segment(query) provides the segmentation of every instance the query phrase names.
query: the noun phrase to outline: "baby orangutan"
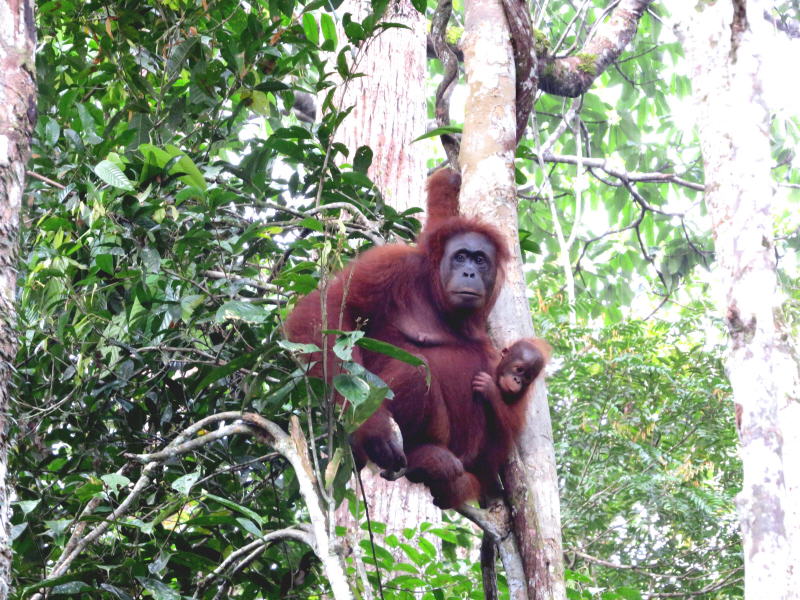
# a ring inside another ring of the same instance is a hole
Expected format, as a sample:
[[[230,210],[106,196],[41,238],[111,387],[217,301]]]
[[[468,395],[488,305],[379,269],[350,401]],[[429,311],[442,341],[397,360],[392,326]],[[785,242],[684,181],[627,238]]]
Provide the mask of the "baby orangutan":
[[[547,343],[540,339],[522,339],[501,351],[502,357],[496,369],[494,378],[485,372],[479,372],[473,379],[473,390],[482,394],[494,405],[502,400],[507,404],[514,404],[523,397],[530,385],[542,371],[549,358],[551,349]]]
[[[503,429],[511,434],[509,444],[523,427],[526,407],[525,396],[530,386],[542,372],[550,357],[551,349],[546,341],[536,338],[519,340],[501,351],[501,359],[496,367],[494,377],[483,371],[476,374],[473,378],[472,384],[473,390],[488,401]]]

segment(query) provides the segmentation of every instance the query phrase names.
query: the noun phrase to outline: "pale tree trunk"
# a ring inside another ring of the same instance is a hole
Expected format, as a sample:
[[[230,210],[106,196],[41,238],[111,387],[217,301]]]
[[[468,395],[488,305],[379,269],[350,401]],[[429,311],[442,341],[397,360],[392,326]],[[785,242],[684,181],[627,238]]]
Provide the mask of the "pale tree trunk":
[[[365,53],[359,53],[358,63],[350,69],[366,75],[348,83],[342,106],[356,105],[337,133],[337,140],[343,142],[352,154],[359,146],[369,145],[373,151],[373,161],[369,173],[389,205],[400,211],[424,205],[425,153],[420,143],[412,145],[412,140],[425,133],[427,118],[425,80],[427,68],[426,47],[426,19],[406,0],[391,3],[383,20],[405,24],[409,29],[389,29],[370,41]],[[441,511],[433,505],[428,489],[423,484],[413,484],[404,478],[392,482],[384,480],[375,472],[365,468],[361,474],[371,519],[387,524],[386,533],[401,536],[404,528],[417,528],[422,522],[441,523]],[[341,15],[350,11],[355,21],[362,21],[373,7],[368,0],[348,0],[337,10]],[[337,512],[337,522],[351,526],[352,521],[345,502]],[[399,559],[404,556],[399,549],[394,558]]]
[[[400,211],[424,205],[425,155],[420,143],[412,145],[411,141],[425,133],[427,117],[425,85],[426,69],[426,18],[414,8],[409,0],[389,2],[384,21],[403,24],[410,29],[394,28],[381,32],[376,38],[369,40],[366,53],[359,53],[358,64],[351,66],[352,70],[367,75],[349,82],[344,97],[344,106],[355,105],[353,110],[337,133],[337,139],[343,142],[353,153],[360,145],[368,145],[374,153],[369,175],[381,191],[388,204]],[[355,21],[361,22],[372,10],[372,4],[367,0],[346,0],[338,10],[339,14],[351,13]]]
[[[679,30],[691,65],[698,129],[705,166],[706,199],[715,238],[716,270],[720,291],[719,303],[730,333],[726,368],[732,387],[739,423],[744,484],[738,498],[745,563],[745,596],[748,600],[800,598],[800,488],[800,419],[798,364],[790,346],[792,340],[779,317],[781,300],[777,284],[772,211],[777,191],[771,178],[770,117],[761,76],[770,47],[768,27],[764,17],[770,3],[748,0],[724,1],[713,3],[675,3],[671,8],[680,15]]]
[[[7,483],[9,428],[8,417],[9,401],[17,343],[15,300],[18,247],[19,212],[24,188],[25,165],[29,157],[30,139],[36,114],[35,66],[34,62],[35,32],[32,1],[28,0],[0,0],[0,600],[8,597],[11,577],[10,492]]]
[[[522,266],[518,235],[517,209],[513,162],[516,142],[515,93],[515,68],[508,28],[501,0],[468,0],[465,5],[464,61],[469,91],[467,100],[460,160],[464,182],[461,197],[462,210],[467,214],[477,215],[499,227],[506,237],[513,257],[500,298],[490,318],[490,329],[494,341],[500,348],[522,337],[532,337],[533,329]],[[544,386],[537,385],[532,397],[526,425],[504,475],[512,510],[513,526],[525,573],[525,581],[508,581],[512,598],[527,597],[531,600],[560,600],[566,597],[565,588],[558,488],[551,424]]]

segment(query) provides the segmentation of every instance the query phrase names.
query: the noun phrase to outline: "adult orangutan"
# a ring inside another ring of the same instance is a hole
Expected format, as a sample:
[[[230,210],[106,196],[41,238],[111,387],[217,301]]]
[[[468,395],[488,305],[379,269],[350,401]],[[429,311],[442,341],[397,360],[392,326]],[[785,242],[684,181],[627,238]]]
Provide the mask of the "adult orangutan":
[[[484,395],[472,393],[472,377],[483,371],[493,371],[499,359],[487,336],[486,321],[500,288],[509,256],[505,240],[495,227],[475,219],[457,216],[460,176],[451,170],[439,170],[428,181],[428,220],[416,246],[397,244],[373,248],[358,257],[328,285],[326,299],[327,325],[322,327],[320,290],[301,299],[285,323],[289,340],[321,345],[323,329],[365,329],[366,335],[395,345],[423,358],[431,371],[431,387],[426,386],[425,370],[377,353],[356,349],[355,359],[390,385],[395,397],[384,402],[350,437],[358,469],[369,459],[390,473],[405,470],[408,479],[428,485],[437,505],[445,509],[496,491],[498,471],[510,448],[503,441],[514,435],[507,430],[510,414],[501,414]],[[402,440],[396,435],[392,417],[402,433]],[[327,364],[336,364],[332,353]]]

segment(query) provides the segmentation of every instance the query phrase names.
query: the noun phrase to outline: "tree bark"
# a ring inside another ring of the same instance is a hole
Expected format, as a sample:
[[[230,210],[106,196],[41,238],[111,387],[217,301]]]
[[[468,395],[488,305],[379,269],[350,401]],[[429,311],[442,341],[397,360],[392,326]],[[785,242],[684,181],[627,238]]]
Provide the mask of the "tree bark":
[[[425,17],[413,8],[409,0],[390,3],[384,21],[404,24],[409,29],[389,29],[373,40],[353,70],[366,75],[349,83],[343,99],[343,107],[355,105],[336,136],[353,152],[358,146],[369,145],[373,151],[373,161],[369,174],[382,193],[387,203],[399,211],[423,205],[426,174],[424,152],[418,143],[412,146],[412,141],[426,131],[427,115],[425,81],[427,65]],[[365,468],[361,475],[371,519],[386,524],[386,534],[395,534],[402,538],[402,531],[407,528],[417,528],[423,522],[441,524],[441,511],[433,505],[427,488],[421,484],[413,484],[404,478],[391,482],[382,478],[375,472]],[[347,0],[339,9],[340,13],[350,12],[356,21],[362,21],[373,8],[369,0]],[[352,528],[353,521],[344,503],[337,512],[337,523]],[[403,558],[402,550],[396,550],[395,559]]]
[[[798,363],[792,353],[790,336],[779,317],[780,307],[773,242],[773,210],[776,189],[771,177],[770,113],[764,93],[763,67],[769,47],[767,24],[763,17],[768,7],[767,2],[738,0],[713,3],[694,3],[674,8],[680,19],[679,30],[691,65],[697,124],[705,166],[705,198],[711,218],[716,250],[715,270],[719,288],[719,305],[730,332],[726,369],[731,382],[739,427],[744,484],[737,500],[743,538],[745,570],[745,597],[749,600],[760,598],[788,599],[800,597],[800,495],[797,462],[800,458],[800,417]]]
[[[373,152],[373,161],[368,174],[384,195],[386,202],[400,212],[424,204],[425,154],[418,143],[412,146],[412,141],[426,132],[427,116],[425,81],[427,65],[426,48],[426,19],[412,5],[409,0],[390,2],[383,21],[404,24],[408,29],[394,28],[384,31],[368,42],[367,49],[352,70],[367,75],[349,83],[343,97],[345,107],[355,105],[336,136],[353,152],[361,145],[369,145]],[[361,21],[372,11],[372,4],[367,0],[347,0],[338,10],[339,14],[351,13],[355,21]]]
[[[515,114],[515,68],[508,27],[500,0],[471,0],[466,3],[464,50],[468,92],[460,159],[464,181],[461,196],[462,212],[477,215],[499,227],[506,236],[513,259],[506,275],[506,282],[490,318],[492,338],[499,347],[505,346],[519,338],[534,335],[523,272],[518,233],[514,156],[517,126]],[[504,475],[504,480],[509,496],[517,545],[522,554],[525,582],[508,581],[511,597],[520,597],[514,585],[520,585],[530,599],[561,599],[565,597],[559,502],[552,433],[545,391],[542,385],[537,385],[532,397],[526,425]]]
[[[15,300],[18,248],[19,214],[24,188],[26,162],[29,157],[31,136],[36,116],[36,91],[34,53],[36,39],[32,0],[0,0],[0,600],[8,597],[11,577],[10,492],[7,482],[9,433],[8,411],[17,343]]]

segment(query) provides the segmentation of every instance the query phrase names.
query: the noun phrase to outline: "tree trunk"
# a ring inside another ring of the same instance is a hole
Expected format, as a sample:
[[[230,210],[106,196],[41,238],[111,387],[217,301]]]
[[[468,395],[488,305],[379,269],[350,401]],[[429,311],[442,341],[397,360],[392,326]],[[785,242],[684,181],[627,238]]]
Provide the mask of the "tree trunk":
[[[506,276],[506,283],[490,319],[490,328],[494,342],[501,348],[520,338],[534,335],[527,297],[519,244],[514,163],[517,125],[515,115],[515,68],[508,28],[500,0],[471,0],[466,2],[465,37],[463,45],[469,93],[465,110],[465,120],[460,159],[464,180],[461,199],[463,213],[477,215],[498,226],[507,238],[513,259]],[[511,597],[520,597],[515,586],[522,586],[530,600],[565,598],[558,486],[551,425],[544,387],[538,384],[532,394],[526,425],[503,477],[511,504],[514,529],[525,572],[525,582],[509,582]]]
[[[31,135],[36,115],[36,94],[34,52],[35,44],[35,31],[32,2],[28,0],[0,0],[0,600],[8,597],[11,577],[10,494],[7,484],[7,462],[9,439],[8,411],[14,361],[17,349],[15,300],[18,248],[19,213],[23,194],[26,163],[29,157]]]
[[[337,138],[346,145],[352,154],[358,146],[369,145],[373,151],[373,161],[369,173],[389,205],[400,211],[424,205],[425,153],[417,142],[412,148],[412,141],[425,132],[427,119],[425,80],[426,74],[426,20],[408,0],[390,3],[383,20],[405,24],[409,29],[389,29],[370,42],[366,52],[352,69],[366,75],[349,82],[342,107],[356,105],[337,134]],[[403,477],[393,482],[384,480],[375,472],[365,468],[361,474],[371,519],[386,524],[386,534],[395,534],[402,538],[403,528],[417,528],[422,522],[441,523],[441,511],[432,504],[430,493],[424,485],[411,483]],[[372,3],[364,0],[347,0],[339,9],[340,13],[350,12],[356,21],[362,21],[372,9]],[[337,512],[338,524],[352,525],[352,519],[345,504]],[[405,557],[399,549],[394,559]]]
[[[777,285],[772,212],[776,190],[771,177],[770,114],[760,73],[769,47],[767,24],[763,16],[769,7],[766,2],[737,0],[713,3],[695,3],[675,9],[681,17],[680,29],[691,66],[698,128],[705,166],[706,200],[713,226],[720,307],[730,334],[726,369],[732,386],[741,443],[744,485],[737,499],[743,539],[745,570],[745,597],[751,600],[763,598],[785,599],[800,598],[800,493],[798,489],[800,450],[800,417],[798,364],[790,349],[791,340],[779,317],[781,301]]]
[[[426,19],[412,5],[409,0],[390,2],[383,20],[404,25],[410,29],[393,28],[386,30],[368,42],[368,47],[352,70],[367,75],[349,83],[345,92],[343,106],[355,106],[336,136],[353,152],[361,145],[369,145],[373,152],[373,161],[368,173],[384,195],[386,202],[399,211],[424,205],[425,155],[420,142],[412,146],[412,140],[426,132],[427,115],[425,81],[427,68],[426,57]],[[339,14],[351,13],[355,21],[361,22],[372,10],[372,3],[367,0],[347,0],[338,10]]]

